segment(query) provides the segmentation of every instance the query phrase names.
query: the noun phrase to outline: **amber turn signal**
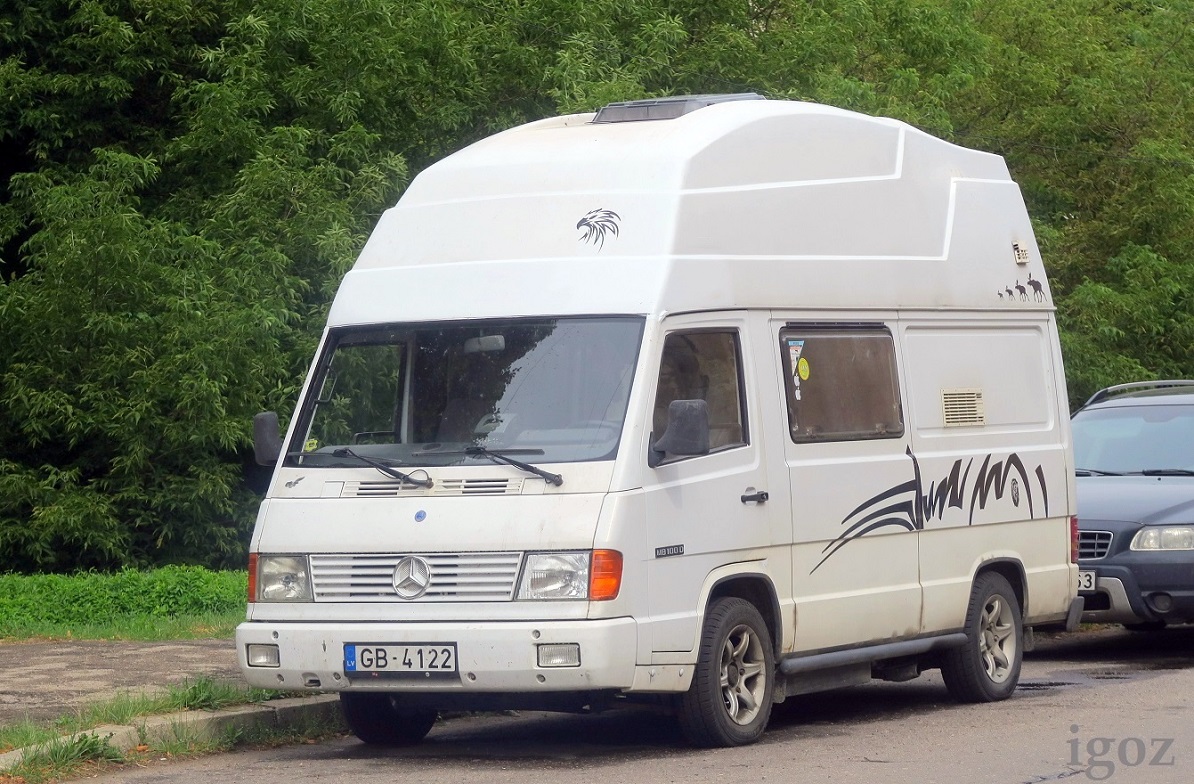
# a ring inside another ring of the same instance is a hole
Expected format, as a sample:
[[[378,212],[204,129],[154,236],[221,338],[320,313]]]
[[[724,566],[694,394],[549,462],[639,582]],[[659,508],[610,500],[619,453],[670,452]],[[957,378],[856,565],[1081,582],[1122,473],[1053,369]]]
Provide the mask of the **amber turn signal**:
[[[595,601],[615,599],[619,593],[623,567],[623,556],[619,551],[613,550],[598,549],[593,551],[590,575],[589,598]]]

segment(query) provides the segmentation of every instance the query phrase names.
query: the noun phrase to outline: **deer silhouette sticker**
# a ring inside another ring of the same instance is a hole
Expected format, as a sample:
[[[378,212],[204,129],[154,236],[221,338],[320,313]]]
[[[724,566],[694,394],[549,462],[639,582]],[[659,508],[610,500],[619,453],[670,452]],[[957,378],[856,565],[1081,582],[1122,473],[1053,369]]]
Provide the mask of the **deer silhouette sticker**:
[[[1013,303],[1018,301],[1025,302],[1029,301],[1029,288],[1032,293],[1032,300],[1039,302],[1045,302],[1046,298],[1043,281],[1034,278],[1030,272],[1025,285],[1017,279],[1012,287],[1005,286],[1003,291],[996,291],[1000,300],[1008,301]]]
[[[1027,281],[1028,286],[1032,288],[1034,296],[1034,300],[1039,302],[1044,301],[1043,287],[1041,281],[1033,279],[1033,278],[1030,272]]]

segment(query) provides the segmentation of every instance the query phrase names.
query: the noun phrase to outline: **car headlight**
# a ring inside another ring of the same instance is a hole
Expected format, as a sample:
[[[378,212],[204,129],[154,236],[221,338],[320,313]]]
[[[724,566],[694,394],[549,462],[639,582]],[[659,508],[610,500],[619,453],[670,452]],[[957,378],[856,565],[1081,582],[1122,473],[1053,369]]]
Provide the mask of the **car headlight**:
[[[310,573],[306,556],[284,555],[257,555],[257,583],[256,602],[308,602],[313,600]]]
[[[1135,535],[1130,546],[1132,550],[1194,550],[1194,526],[1154,526],[1144,528]]]
[[[623,571],[623,557],[621,552],[609,549],[596,549],[591,551],[527,553],[517,597],[522,600],[588,599],[594,601],[606,601],[616,599],[619,594]]]
[[[576,552],[536,553],[527,554],[518,596],[521,600],[588,599],[590,565],[590,551]]]

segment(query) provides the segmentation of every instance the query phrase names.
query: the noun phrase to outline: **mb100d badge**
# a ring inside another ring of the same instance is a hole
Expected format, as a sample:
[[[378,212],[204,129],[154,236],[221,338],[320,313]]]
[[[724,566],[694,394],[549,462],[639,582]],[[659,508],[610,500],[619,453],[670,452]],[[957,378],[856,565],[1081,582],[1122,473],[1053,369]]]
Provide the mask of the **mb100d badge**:
[[[395,591],[399,597],[405,600],[413,600],[422,596],[427,590],[431,581],[430,567],[426,560],[417,556],[406,556],[400,560],[393,571],[392,582]]]

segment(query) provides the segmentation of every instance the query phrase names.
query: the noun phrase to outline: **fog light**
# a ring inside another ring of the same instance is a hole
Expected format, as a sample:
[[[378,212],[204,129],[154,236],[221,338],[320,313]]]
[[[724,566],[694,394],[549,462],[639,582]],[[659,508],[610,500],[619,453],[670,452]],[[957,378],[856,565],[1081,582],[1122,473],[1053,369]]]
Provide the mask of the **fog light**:
[[[280,666],[280,657],[279,646],[271,644],[249,644],[247,647],[247,660],[250,667],[261,667],[276,668]]]
[[[580,667],[580,655],[579,644],[544,644],[537,646],[538,662],[538,667]]]
[[[1173,600],[1170,594],[1162,592],[1150,594],[1149,600],[1154,610],[1159,613],[1169,613],[1173,608]]]

